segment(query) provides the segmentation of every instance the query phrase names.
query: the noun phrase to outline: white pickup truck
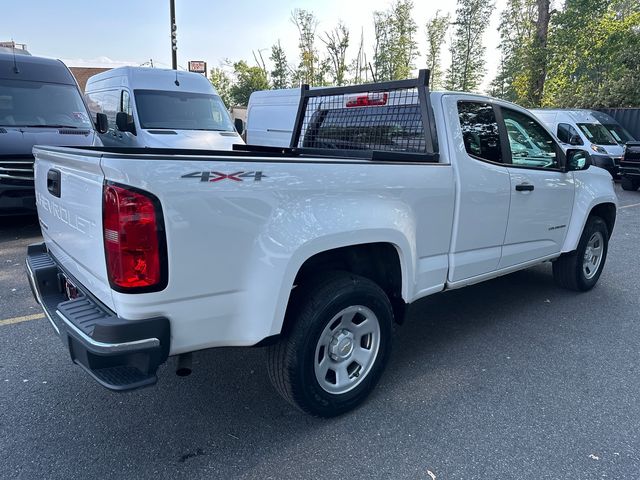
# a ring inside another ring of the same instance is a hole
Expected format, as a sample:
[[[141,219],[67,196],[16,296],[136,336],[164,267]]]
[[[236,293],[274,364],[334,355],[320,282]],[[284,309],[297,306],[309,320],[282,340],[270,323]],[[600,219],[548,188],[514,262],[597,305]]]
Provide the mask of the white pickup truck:
[[[428,92],[428,71],[421,71],[418,79],[369,85],[311,90],[303,87],[291,148],[240,146],[234,151],[35,147],[37,204],[44,243],[28,247],[27,267],[31,285],[49,320],[70,351],[72,360],[108,389],[126,390],[155,383],[157,367],[171,356],[179,356],[180,372],[189,372],[189,352],[221,346],[268,346],[268,372],[275,387],[284,398],[306,412],[321,416],[339,415],[361,403],[375,386],[390,356],[392,323],[401,322],[406,305],[428,295],[473,284],[551,260],[555,279],[560,285],[580,292],[593,288],[602,271],[615,221],[617,200],[609,173],[591,165],[588,154],[581,150],[563,151],[555,139],[528,111],[507,102],[472,94]]]

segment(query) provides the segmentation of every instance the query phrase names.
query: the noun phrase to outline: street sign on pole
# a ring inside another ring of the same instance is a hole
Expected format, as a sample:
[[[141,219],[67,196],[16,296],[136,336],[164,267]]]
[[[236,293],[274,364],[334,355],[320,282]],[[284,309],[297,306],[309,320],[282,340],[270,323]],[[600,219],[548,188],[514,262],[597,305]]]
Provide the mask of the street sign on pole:
[[[188,64],[188,70],[191,72],[200,73],[205,75],[206,77],[207,73],[207,65],[205,61],[189,61]]]

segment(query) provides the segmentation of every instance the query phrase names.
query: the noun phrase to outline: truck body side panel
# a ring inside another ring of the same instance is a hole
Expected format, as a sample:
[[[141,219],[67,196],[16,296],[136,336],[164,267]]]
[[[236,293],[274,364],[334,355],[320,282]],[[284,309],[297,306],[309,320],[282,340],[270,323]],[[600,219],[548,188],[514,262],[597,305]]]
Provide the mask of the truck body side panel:
[[[172,353],[224,345],[251,345],[270,335],[279,333],[293,282],[299,268],[311,255],[338,247],[377,242],[389,242],[397,248],[402,263],[404,299],[409,302],[425,293],[440,290],[444,287],[453,214],[453,174],[451,166],[438,164],[379,164],[363,161],[328,163],[320,160],[271,162],[259,158],[254,161],[239,161],[184,159],[135,159],[104,155],[102,165],[107,179],[149,191],[158,196],[164,210],[169,257],[169,284],[164,291],[139,295],[113,293],[115,309],[119,316],[132,319],[163,315],[172,320]]]

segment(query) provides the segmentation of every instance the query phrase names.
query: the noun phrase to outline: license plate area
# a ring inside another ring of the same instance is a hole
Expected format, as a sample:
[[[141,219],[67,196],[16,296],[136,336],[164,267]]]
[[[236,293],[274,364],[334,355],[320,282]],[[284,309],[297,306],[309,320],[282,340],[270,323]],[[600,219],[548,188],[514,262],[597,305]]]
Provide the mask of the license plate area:
[[[84,296],[78,288],[63,272],[58,275],[59,281],[60,291],[64,296],[66,300],[71,300],[82,297]]]

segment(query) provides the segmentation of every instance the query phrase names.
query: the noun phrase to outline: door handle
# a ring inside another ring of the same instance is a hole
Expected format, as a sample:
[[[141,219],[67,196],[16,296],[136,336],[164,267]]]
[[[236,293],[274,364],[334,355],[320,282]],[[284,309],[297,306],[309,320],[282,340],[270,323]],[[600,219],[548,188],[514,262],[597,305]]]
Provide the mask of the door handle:
[[[47,190],[54,196],[60,198],[61,196],[61,174],[59,170],[52,169],[47,172]]]
[[[533,191],[534,189],[534,185],[526,183],[524,183],[516,185],[515,190],[518,191]]]

